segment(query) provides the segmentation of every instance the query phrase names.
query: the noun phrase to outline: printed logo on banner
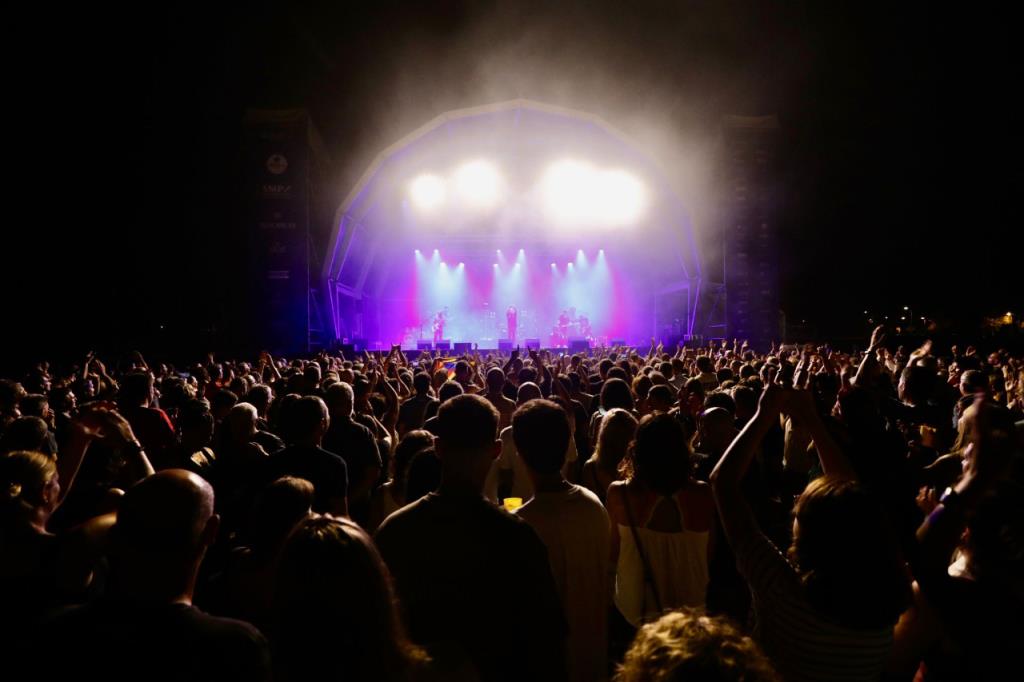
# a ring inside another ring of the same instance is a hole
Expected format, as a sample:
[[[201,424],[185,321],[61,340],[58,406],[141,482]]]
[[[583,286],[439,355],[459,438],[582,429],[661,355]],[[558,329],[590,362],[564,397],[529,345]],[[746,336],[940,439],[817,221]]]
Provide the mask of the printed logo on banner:
[[[299,224],[295,221],[291,211],[277,210],[271,210],[269,216],[265,216],[258,220],[258,227],[263,230],[277,229],[282,230],[295,230]]]
[[[262,185],[262,192],[264,197],[278,199],[288,199],[292,198],[292,185],[288,184],[273,184],[267,183]]]
[[[285,156],[279,153],[276,153],[269,156],[266,162],[266,167],[269,172],[274,175],[279,175],[285,172],[288,167],[288,162]]]

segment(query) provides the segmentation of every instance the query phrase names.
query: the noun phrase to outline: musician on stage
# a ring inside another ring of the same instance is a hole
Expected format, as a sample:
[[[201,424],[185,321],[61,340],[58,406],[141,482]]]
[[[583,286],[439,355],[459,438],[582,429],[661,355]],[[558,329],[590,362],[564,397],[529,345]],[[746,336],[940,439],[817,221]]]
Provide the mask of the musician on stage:
[[[517,329],[517,309],[513,306],[509,306],[506,312],[508,335],[509,340],[514,343],[516,341]]]
[[[433,340],[435,344],[444,338],[444,328],[446,321],[448,309],[446,306],[443,310],[438,311],[434,318],[432,327],[433,329]]]

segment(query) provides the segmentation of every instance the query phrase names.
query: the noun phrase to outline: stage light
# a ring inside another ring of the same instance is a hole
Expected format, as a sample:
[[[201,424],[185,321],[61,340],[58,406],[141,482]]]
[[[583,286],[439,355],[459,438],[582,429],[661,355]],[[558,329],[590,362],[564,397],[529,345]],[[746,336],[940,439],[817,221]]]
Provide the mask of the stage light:
[[[644,186],[635,176],[620,170],[603,171],[598,175],[595,207],[602,221],[612,225],[620,225],[635,222],[643,213],[646,203],[646,192]]]
[[[542,178],[543,196],[548,215],[557,221],[571,223],[585,219],[589,212],[594,172],[589,164],[568,160],[557,162],[548,167]]]
[[[434,174],[423,174],[414,179],[410,186],[410,195],[417,208],[429,212],[437,209],[444,204],[446,197],[446,190],[444,180]]]
[[[458,168],[454,175],[455,188],[461,200],[471,207],[484,208],[494,206],[500,198],[502,191],[502,179],[496,167],[492,163],[480,160],[465,163]]]
[[[546,215],[555,222],[570,225],[584,224],[611,227],[624,225],[635,221],[642,215],[646,205],[646,191],[641,181],[633,175],[623,170],[607,170],[599,169],[586,162],[571,160],[563,160],[550,164],[540,180]]]
[[[440,264],[440,267],[443,268],[447,268],[447,266],[445,262],[443,260]]]
[[[416,248],[414,252],[416,256],[420,256],[421,254],[420,250]]]
[[[435,248],[433,251],[434,256],[439,254],[439,249]]]
[[[459,262],[458,267],[460,268],[464,268],[464,262]]]
[[[552,268],[557,268],[556,263],[552,262],[551,265]]]

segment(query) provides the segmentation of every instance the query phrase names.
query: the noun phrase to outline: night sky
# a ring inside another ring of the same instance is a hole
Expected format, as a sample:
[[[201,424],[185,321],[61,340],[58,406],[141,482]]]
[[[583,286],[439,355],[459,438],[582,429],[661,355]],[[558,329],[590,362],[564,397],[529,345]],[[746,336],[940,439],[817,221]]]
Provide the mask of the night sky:
[[[862,312],[911,304],[919,314],[971,321],[981,314],[1012,309],[1023,301],[1017,196],[1022,175],[1017,76],[1007,16],[926,4],[868,7],[868,3],[610,2],[351,2],[175,4],[159,10],[89,8],[36,10],[11,21],[22,40],[9,58],[8,193],[3,249],[4,342],[9,354],[78,353],[88,347],[196,349],[222,341],[224,321],[245,289],[244,236],[240,231],[241,121],[245,107],[308,108],[334,161],[336,201],[340,201],[379,150],[445,110],[521,97],[592,112],[649,146],[692,207],[698,237],[707,249],[717,243],[715,158],[718,123],[724,113],[779,115],[779,227],[784,246],[782,304],[791,320],[808,319],[824,332],[847,334],[865,327]]]

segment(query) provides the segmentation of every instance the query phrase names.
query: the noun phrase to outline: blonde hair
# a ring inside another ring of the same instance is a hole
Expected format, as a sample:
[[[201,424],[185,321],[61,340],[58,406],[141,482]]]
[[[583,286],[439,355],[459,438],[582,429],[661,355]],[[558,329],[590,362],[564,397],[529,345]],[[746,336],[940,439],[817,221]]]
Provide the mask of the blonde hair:
[[[606,413],[601,419],[595,451],[595,459],[603,466],[607,466],[613,470],[617,469],[621,462],[625,457],[629,445],[635,436],[638,420],[627,410],[620,408],[614,408]]]
[[[17,509],[30,510],[43,504],[42,494],[45,487],[57,473],[56,460],[50,456],[39,452],[22,450],[10,452],[0,456],[0,503],[3,507],[5,515],[13,514]]]
[[[743,635],[724,618],[709,616],[697,609],[682,609],[665,614],[658,621],[642,626],[615,677],[616,682],[669,682],[686,679],[712,679],[724,682],[779,682],[779,677],[765,656],[751,638]]]

